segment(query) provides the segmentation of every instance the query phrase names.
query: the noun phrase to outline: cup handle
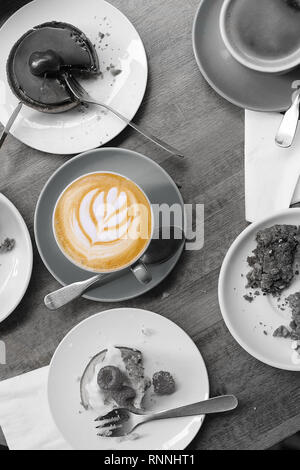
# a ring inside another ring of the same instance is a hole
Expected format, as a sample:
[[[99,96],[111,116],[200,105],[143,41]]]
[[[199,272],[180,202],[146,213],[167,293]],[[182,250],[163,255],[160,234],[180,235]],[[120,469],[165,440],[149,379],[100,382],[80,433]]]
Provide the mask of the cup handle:
[[[152,276],[145,264],[143,262],[139,261],[131,267],[131,270],[134,275],[138,281],[142,284],[147,284],[151,282],[152,280]]]

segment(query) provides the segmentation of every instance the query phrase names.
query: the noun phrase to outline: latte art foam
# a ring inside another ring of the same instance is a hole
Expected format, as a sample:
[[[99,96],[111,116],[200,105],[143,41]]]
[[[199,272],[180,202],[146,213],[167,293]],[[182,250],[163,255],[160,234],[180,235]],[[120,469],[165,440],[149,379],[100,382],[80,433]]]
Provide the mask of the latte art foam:
[[[144,194],[134,183],[119,175],[108,173],[95,173],[83,177],[76,181],[67,188],[61,197],[57,205],[54,216],[54,229],[57,241],[63,251],[76,263],[89,270],[100,272],[118,270],[136,260],[146,247],[151,236],[152,228],[152,212],[148,201]]]

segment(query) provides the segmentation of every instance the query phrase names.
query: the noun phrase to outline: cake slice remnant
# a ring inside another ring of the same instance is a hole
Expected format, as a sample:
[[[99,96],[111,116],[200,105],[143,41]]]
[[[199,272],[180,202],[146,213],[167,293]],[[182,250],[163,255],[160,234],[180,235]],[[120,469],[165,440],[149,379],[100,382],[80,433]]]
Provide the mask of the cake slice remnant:
[[[0,254],[6,253],[12,251],[14,248],[16,243],[14,239],[12,239],[6,238],[0,245]]]
[[[290,225],[276,225],[257,232],[256,238],[257,246],[253,252],[252,256],[248,257],[247,261],[252,270],[247,275],[248,284],[246,288],[257,289],[261,289],[262,292],[275,296],[279,296],[282,291],[290,285],[294,277],[294,271],[293,266],[297,249],[300,239],[300,231],[299,227]]]
[[[292,362],[296,364],[300,364],[300,292],[290,295],[287,299],[290,308],[292,312],[292,320],[288,328],[285,326],[281,326],[275,331],[273,336],[277,338],[291,339],[292,343],[291,347],[293,351],[292,354]]]

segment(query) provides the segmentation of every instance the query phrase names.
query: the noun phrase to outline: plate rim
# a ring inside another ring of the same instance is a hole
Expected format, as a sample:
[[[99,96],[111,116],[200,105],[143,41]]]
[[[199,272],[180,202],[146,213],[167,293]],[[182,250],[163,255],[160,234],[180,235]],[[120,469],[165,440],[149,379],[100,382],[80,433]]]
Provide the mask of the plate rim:
[[[119,13],[127,23],[131,25],[135,31],[141,43],[145,57],[145,82],[143,88],[141,92],[141,97],[140,102],[130,119],[131,122],[138,112],[144,100],[148,85],[149,77],[149,63],[147,53],[144,42],[139,32],[136,27],[130,19],[118,8],[106,0],[101,0],[103,3],[108,4],[111,8]],[[123,124],[119,131],[118,131],[108,140],[97,147],[89,148],[91,147],[86,147],[75,150],[62,150],[58,153],[54,153],[54,155],[72,155],[85,152],[92,150],[96,150],[97,148],[101,148],[118,137],[128,126],[123,120]],[[33,3],[37,4],[42,2],[39,0],[32,0],[18,9],[8,17],[0,27],[0,34],[3,27],[6,26],[10,26],[9,22],[13,20],[13,17],[21,11],[31,7]],[[47,154],[50,152],[45,148],[41,148],[27,143],[15,136],[15,130],[14,125],[10,132],[13,137],[17,140],[30,148],[41,152]],[[16,105],[18,101],[16,97]],[[6,125],[2,123],[3,127]]]
[[[16,298],[15,306],[8,310],[8,313],[0,316],[0,324],[11,315],[15,310],[21,302],[24,297],[26,293],[31,279],[33,268],[33,248],[31,239],[28,228],[26,224],[24,219],[19,211],[13,203],[2,193],[0,193],[0,203],[3,201],[12,212],[17,219],[22,230],[22,234],[24,235],[28,250],[29,257],[27,267],[28,265],[27,271],[27,275],[25,279],[24,285],[20,293]]]
[[[282,210],[262,219],[258,220],[247,227],[239,234],[230,247],[224,258],[220,272],[218,284],[218,297],[220,309],[223,319],[230,333],[237,343],[250,355],[261,362],[276,369],[298,372],[300,371],[300,365],[296,365],[284,366],[275,361],[267,360],[262,354],[258,353],[241,338],[228,314],[225,304],[224,295],[224,287],[226,280],[225,274],[231,261],[231,259],[236,249],[243,240],[251,232],[264,225],[273,220],[287,215],[292,211],[299,214],[299,220],[300,218],[300,208],[290,208],[283,211]]]
[[[53,369],[53,364],[56,358],[59,353],[62,346],[69,338],[75,330],[79,329],[82,325],[91,321],[96,317],[100,318],[104,314],[109,314],[112,312],[132,312],[130,311],[140,312],[156,317],[162,318],[167,321],[174,324],[183,334],[187,336],[195,349],[199,355],[204,367],[205,371],[205,378],[207,382],[207,395],[209,400],[211,388],[208,370],[203,356],[200,350],[192,338],[183,328],[173,321],[161,314],[148,310],[142,308],[128,307],[118,307],[120,308],[107,309],[101,312],[92,315],[83,320],[72,328],[64,337],[56,349],[52,357],[50,362],[47,383],[47,399],[52,417],[57,427],[61,433],[63,435],[59,427],[56,422],[51,404],[50,395],[50,375]],[[201,419],[197,425],[197,431],[192,432],[193,438],[192,436],[188,443],[185,447],[181,447],[176,450],[184,450],[194,439],[200,431],[205,421],[206,415],[201,415]],[[63,436],[66,440],[71,447],[73,447],[68,440]]]
[[[39,208],[45,191],[59,173],[66,167],[72,164],[81,158],[85,159],[90,153],[112,151],[124,153],[131,153],[142,159],[149,161],[157,167],[163,172],[169,181],[176,190],[183,208],[184,208],[184,201],[181,192],[172,178],[162,166],[149,157],[138,152],[128,149],[117,147],[104,147],[90,150],[82,153],[69,160],[62,165],[53,173],[45,184],[40,193],[36,206],[34,216],[34,236],[39,254],[46,268],[56,281],[63,286],[69,285],[62,282],[49,266],[42,252],[37,231],[37,221]],[[94,302],[108,303],[121,302],[134,299],[146,294],[162,283],[170,274],[176,266],[185,248],[185,244],[183,244],[174,256],[174,265],[169,268],[164,276],[156,282],[147,287],[146,285],[143,293],[133,296],[127,296],[118,300],[114,299],[97,299],[94,297],[86,294],[81,297]],[[184,211],[184,217],[186,217],[185,209]]]
[[[282,108],[274,107],[264,108],[253,106],[246,106],[240,102],[228,95],[217,86],[210,77],[207,73],[202,60],[199,53],[197,46],[196,35],[196,31],[198,23],[200,16],[200,12],[203,5],[206,0],[200,0],[200,3],[197,9],[193,23],[192,34],[193,51],[199,69],[204,78],[214,91],[227,101],[241,109],[254,111],[259,112],[281,112],[286,111],[287,108]]]

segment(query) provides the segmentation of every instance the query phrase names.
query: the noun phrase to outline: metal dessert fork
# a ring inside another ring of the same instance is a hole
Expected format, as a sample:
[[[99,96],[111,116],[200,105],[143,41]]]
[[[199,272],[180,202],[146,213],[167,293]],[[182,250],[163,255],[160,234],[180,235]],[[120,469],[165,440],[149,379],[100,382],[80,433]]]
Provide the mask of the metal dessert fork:
[[[226,395],[197,403],[169,410],[156,413],[145,413],[139,410],[128,409],[122,408],[114,410],[104,416],[98,417],[95,421],[99,424],[96,428],[98,431],[98,435],[102,437],[121,437],[129,434],[141,425],[151,421],[172,418],[176,418],[226,412],[236,409],[238,405],[238,401],[236,397],[232,395]]]
[[[137,125],[108,105],[93,98],[89,94],[81,85],[76,78],[72,75],[64,73],[63,77],[67,86],[77,100],[83,103],[87,103],[101,106],[114,114],[121,120],[134,129],[142,135],[157,145],[173,155],[184,158],[183,154],[173,147],[166,143],[161,140],[150,133],[143,130]]]

